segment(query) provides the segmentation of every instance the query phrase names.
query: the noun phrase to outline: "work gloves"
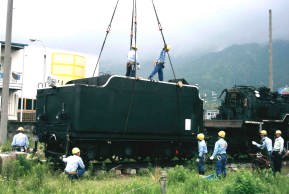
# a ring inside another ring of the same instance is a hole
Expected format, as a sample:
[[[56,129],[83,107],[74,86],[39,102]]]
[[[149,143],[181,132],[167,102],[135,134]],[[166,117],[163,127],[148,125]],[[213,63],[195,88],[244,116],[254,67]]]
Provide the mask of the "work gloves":
[[[254,141],[252,141],[252,145],[257,145],[255,146],[259,145]]]

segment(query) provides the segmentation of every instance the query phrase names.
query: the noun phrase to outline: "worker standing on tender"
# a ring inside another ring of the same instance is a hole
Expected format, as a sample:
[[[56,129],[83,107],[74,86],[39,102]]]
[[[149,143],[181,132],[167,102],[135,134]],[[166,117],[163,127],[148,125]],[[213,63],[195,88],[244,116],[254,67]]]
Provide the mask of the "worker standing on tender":
[[[163,70],[165,62],[166,53],[171,49],[169,45],[165,45],[160,54],[159,58],[156,60],[154,69],[151,73],[148,78],[149,79],[151,80],[153,76],[157,73],[158,73],[158,75],[159,81],[163,81]]]

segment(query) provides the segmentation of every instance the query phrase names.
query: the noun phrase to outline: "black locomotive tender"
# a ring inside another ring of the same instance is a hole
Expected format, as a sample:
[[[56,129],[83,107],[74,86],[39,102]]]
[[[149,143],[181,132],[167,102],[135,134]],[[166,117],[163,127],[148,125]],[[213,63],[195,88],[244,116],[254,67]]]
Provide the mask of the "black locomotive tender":
[[[141,160],[145,158],[156,159],[163,159],[167,160],[176,156],[180,158],[191,158],[196,150],[196,141],[193,137],[192,133],[197,133],[203,129],[203,101],[200,99],[198,87],[187,84],[177,84],[178,79],[167,82],[154,82],[149,80],[115,75],[101,75],[101,76],[70,81],[66,85],[58,87],[38,89],[37,93],[36,124],[36,131],[40,142],[45,142],[45,153],[47,157],[57,158],[61,155],[65,154],[69,154],[72,147],[76,146],[81,149],[83,158],[87,161],[92,160],[101,161],[107,159],[114,161],[126,158],[132,158],[136,160]],[[184,79],[181,83],[186,83]]]

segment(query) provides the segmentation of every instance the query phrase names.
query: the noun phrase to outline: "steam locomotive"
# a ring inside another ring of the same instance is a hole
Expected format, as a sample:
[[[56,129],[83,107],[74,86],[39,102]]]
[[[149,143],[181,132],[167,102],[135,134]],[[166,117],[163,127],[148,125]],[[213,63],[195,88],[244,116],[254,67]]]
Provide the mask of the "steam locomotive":
[[[45,151],[47,157],[57,158],[61,155],[69,153],[72,147],[77,146],[82,150],[82,155],[86,161],[95,160],[101,161],[108,159],[114,162],[127,158],[132,158],[138,161],[146,158],[168,160],[174,157],[191,159],[196,152],[196,139],[194,134],[205,132],[208,145],[211,150],[217,138],[217,130],[226,130],[226,139],[229,144],[228,153],[235,156],[241,153],[255,152],[256,147],[251,145],[251,140],[258,141],[260,129],[266,129],[273,140],[275,129],[281,129],[288,148],[289,126],[289,95],[272,92],[267,87],[238,86],[223,90],[220,96],[222,102],[216,120],[203,120],[203,102],[200,98],[198,87],[189,84],[183,79],[180,85],[180,80],[171,80],[167,82],[155,82],[145,79],[139,79],[115,75],[101,75],[101,76],[70,81],[65,86],[49,88],[38,89],[37,93],[36,124],[36,132],[40,142],[46,143]]]
[[[282,135],[286,142],[286,146],[288,147],[289,127],[288,123],[289,121],[289,95],[286,93],[271,92],[269,88],[263,87],[258,88],[251,86],[236,86],[232,88],[223,90],[220,96],[221,100],[221,104],[219,107],[219,113],[216,119],[212,120],[205,120],[204,123],[205,130],[208,136],[209,145],[213,147],[213,143],[216,139],[216,134],[218,130],[223,129],[227,132],[227,139],[229,143],[229,153],[236,154],[254,152],[256,147],[251,145],[251,140],[255,141],[259,139],[259,131],[263,129],[267,130],[269,138],[274,139],[274,134],[276,129],[282,130]]]
[[[145,79],[136,78],[114,75],[101,75],[101,76],[75,80],[69,82],[63,86],[38,89],[37,94],[36,117],[36,133],[40,142],[45,143],[45,153],[47,157],[56,158],[64,154],[69,154],[71,149],[76,146],[81,149],[82,156],[85,161],[93,160],[102,161],[108,159],[114,162],[127,158],[131,158],[137,160],[152,159],[168,160],[176,156],[180,158],[191,158],[196,150],[196,140],[192,134],[203,130],[203,102],[199,96],[199,91],[197,86],[187,84],[186,80],[173,80],[166,82],[156,82]]]

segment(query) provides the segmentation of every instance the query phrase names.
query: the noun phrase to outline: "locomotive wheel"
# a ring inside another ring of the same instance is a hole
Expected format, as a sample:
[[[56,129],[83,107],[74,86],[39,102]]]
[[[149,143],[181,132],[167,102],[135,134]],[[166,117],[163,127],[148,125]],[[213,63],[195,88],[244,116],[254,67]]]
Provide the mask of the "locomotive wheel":
[[[146,157],[142,156],[135,156],[134,159],[138,162],[144,161]]]
[[[188,159],[184,156],[177,156],[178,160],[182,162],[186,161]]]
[[[107,158],[103,157],[99,156],[101,157],[97,157],[97,161],[102,161],[107,160],[105,159]]]
[[[124,160],[124,157],[117,155],[114,155],[110,156],[111,163],[112,162],[119,162]]]

